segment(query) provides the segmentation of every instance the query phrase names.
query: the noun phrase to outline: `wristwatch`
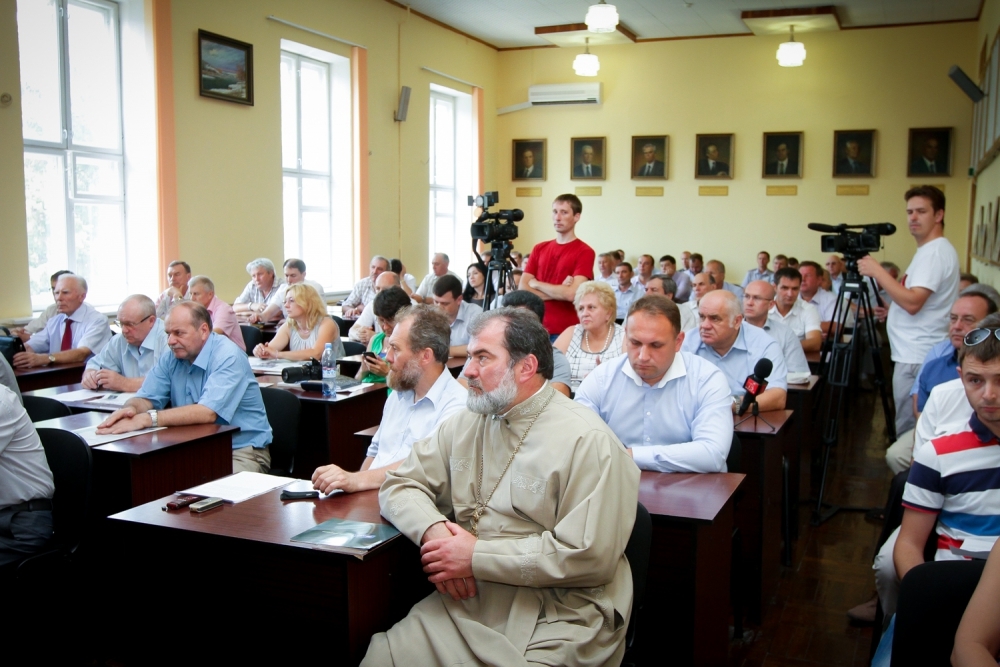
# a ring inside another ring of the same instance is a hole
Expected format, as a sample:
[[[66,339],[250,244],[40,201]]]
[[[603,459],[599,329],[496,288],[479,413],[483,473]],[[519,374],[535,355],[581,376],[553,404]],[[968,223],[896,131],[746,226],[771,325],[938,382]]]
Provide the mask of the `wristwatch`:
[[[158,413],[156,409],[147,410],[147,414],[151,417],[151,425],[154,429],[158,427]]]
[[[48,364],[52,364],[56,363],[56,359],[54,355],[49,353],[48,358]]]

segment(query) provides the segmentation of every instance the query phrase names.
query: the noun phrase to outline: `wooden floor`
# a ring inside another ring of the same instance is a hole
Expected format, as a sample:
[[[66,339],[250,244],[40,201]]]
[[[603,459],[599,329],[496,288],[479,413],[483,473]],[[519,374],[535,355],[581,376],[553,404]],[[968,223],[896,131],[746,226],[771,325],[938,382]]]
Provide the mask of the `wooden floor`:
[[[848,609],[869,599],[874,593],[872,562],[881,524],[867,522],[862,512],[840,512],[822,526],[812,527],[809,522],[812,506],[803,505],[799,509],[800,534],[793,550],[792,567],[783,567],[778,587],[767,602],[760,627],[746,626],[745,641],[732,641],[730,648],[730,665],[737,667],[812,665],[867,666],[872,629],[851,626],[845,614]],[[835,450],[831,461],[828,500],[835,504],[862,506],[884,506],[891,476],[883,459],[888,444],[882,410],[875,393],[856,393],[848,403],[849,416],[842,425],[841,446]],[[803,494],[809,488],[808,463],[804,461]]]

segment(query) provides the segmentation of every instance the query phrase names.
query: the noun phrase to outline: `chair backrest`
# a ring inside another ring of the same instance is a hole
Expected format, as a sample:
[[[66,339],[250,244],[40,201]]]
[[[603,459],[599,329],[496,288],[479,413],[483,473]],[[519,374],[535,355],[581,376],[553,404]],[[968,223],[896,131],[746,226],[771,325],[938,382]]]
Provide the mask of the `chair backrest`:
[[[354,325],[352,320],[344,320],[343,318],[333,315],[332,318],[337,325],[340,331],[340,336],[345,337],[349,335],[350,328]]]
[[[732,438],[731,447],[726,461],[727,465],[727,471],[731,473],[739,473],[743,472],[742,467],[742,448],[741,443],[736,433],[734,433]]]
[[[643,601],[651,549],[652,523],[649,512],[640,501],[637,505],[636,517],[633,529],[625,549],[625,553],[631,569],[633,582],[633,601],[631,618],[626,637],[626,645],[631,646],[634,636],[637,616]]]
[[[49,467],[53,475],[55,490],[53,501],[54,540],[59,547],[70,553],[76,550],[84,534],[90,510],[92,479],[92,459],[89,445],[77,434],[59,429],[41,428],[37,431],[46,455]]]
[[[245,324],[241,324],[240,327],[248,356],[252,356],[254,348],[259,344],[263,344],[263,336],[260,330],[254,326]]]
[[[299,435],[299,425],[300,403],[298,397],[284,389],[264,387],[261,392],[268,420],[272,430],[272,441],[269,448],[271,460],[270,474],[288,476],[293,472],[295,454]]]
[[[350,356],[362,354],[366,351],[366,346],[361,343],[353,341],[343,341],[345,356]]]
[[[32,422],[38,422],[57,418],[70,416],[73,412],[66,405],[52,398],[26,395],[22,395],[23,403],[25,409],[29,417]]]

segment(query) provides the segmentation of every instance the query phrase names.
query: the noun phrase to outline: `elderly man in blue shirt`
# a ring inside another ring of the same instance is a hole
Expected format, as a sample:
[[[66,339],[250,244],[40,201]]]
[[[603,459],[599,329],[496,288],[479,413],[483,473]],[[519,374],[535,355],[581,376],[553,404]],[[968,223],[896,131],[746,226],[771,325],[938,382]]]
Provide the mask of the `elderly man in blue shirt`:
[[[739,300],[732,293],[722,290],[714,290],[704,296],[699,305],[700,326],[686,337],[681,349],[714,363],[726,376],[732,397],[732,410],[737,410],[745,393],[743,387],[746,378],[753,373],[756,363],[762,358],[768,358],[772,363],[772,371],[768,377],[768,387],[756,399],[761,411],[785,409],[787,389],[787,368],[781,347],[773,338],[759,328],[744,322]]]
[[[82,380],[83,386],[88,389],[104,389],[121,392],[137,392],[141,386],[146,375],[164,352],[168,350],[167,338],[162,320],[157,318],[155,304],[148,296],[139,294],[130,296],[119,306],[117,323],[122,333],[111,340],[102,351],[87,362]]]
[[[164,354],[150,371],[137,394],[98,427],[99,434],[128,432],[153,427],[213,423],[238,426],[241,430],[233,436],[233,471],[268,472],[270,465],[269,446],[272,436],[259,386],[254,377],[245,353],[226,337],[213,333],[211,317],[205,307],[193,301],[184,301],[173,306],[166,319],[165,326],[172,355]],[[171,409],[164,409],[169,402]]]
[[[379,488],[386,477],[387,471],[396,469],[409,454],[414,442],[431,436],[442,421],[465,408],[468,392],[454,377],[446,367],[449,355],[451,329],[446,315],[434,306],[418,305],[406,309],[397,316],[392,335],[388,338],[386,361],[391,365],[386,381],[393,390],[384,404],[382,420],[359,472],[348,472],[333,464],[316,468],[312,476],[313,486],[325,494],[338,489],[348,493]]]
[[[28,368],[46,366],[55,363],[79,363],[100,352],[112,336],[106,317],[85,302],[88,290],[87,282],[83,277],[72,274],[63,274],[58,279],[53,291],[58,313],[48,320],[44,328],[30,337],[26,344],[27,351],[15,354],[12,365],[16,368]]]
[[[733,434],[730,391],[724,374],[712,364],[689,353],[680,351],[685,335],[680,329],[680,309],[667,297],[655,294],[642,297],[631,305],[626,322],[625,344],[627,353],[597,367],[581,384],[576,394],[576,401],[594,410],[609,426],[623,443],[640,469],[665,472],[724,472]]]

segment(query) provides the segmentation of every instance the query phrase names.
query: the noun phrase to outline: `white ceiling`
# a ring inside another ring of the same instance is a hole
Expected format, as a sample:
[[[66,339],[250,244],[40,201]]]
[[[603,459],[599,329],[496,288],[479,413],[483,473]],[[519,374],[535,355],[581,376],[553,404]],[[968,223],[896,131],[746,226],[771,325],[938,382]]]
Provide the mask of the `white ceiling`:
[[[534,27],[583,22],[588,7],[598,0],[408,0],[402,1],[413,9],[500,48],[552,45],[546,38],[534,34]],[[641,39],[704,36],[751,32],[740,18],[742,11],[810,7],[828,4],[817,0],[607,0],[617,7],[621,21]],[[977,18],[981,0],[840,0],[834,3],[842,27],[852,27],[945,21]]]

